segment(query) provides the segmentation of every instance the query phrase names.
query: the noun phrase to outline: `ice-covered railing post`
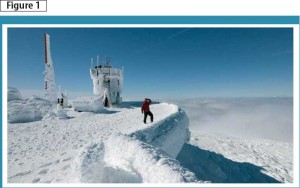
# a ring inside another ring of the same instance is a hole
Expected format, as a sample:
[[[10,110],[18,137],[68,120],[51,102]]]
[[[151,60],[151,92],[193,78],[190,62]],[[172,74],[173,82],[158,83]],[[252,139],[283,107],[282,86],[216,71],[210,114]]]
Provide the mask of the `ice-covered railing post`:
[[[57,104],[62,107],[67,107],[68,105],[68,100],[67,94],[66,90],[64,94],[61,90],[61,86],[58,87],[57,100]]]
[[[50,37],[49,35],[45,33],[44,36],[44,41],[45,59],[45,63],[44,80],[45,98],[54,103],[57,101],[56,94],[55,82],[54,73],[53,63],[52,61],[50,49]]]
[[[97,55],[97,63],[95,67],[91,67],[90,72],[91,79],[93,80],[93,91],[94,95],[101,97],[103,101],[103,106],[108,107],[112,105],[117,105],[121,103],[122,99],[121,95],[123,84],[123,72],[124,74],[123,68],[121,69],[113,68],[110,64],[109,58],[108,60],[107,58],[104,64],[105,65],[98,65],[99,58]],[[94,64],[93,63],[91,59],[91,64]]]

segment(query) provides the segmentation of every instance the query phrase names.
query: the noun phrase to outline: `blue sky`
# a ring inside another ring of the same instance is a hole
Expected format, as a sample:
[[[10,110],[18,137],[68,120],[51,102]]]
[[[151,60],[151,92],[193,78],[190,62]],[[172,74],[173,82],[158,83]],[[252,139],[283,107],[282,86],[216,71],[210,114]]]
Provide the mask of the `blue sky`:
[[[92,93],[92,81],[89,76],[90,59],[100,55],[100,60],[106,57],[110,57],[113,67],[125,68],[123,97],[126,99],[163,98],[226,97],[291,97],[293,93],[293,30],[289,28],[9,28],[8,33],[8,85],[22,89],[33,90],[43,90],[44,53],[43,34],[48,33],[51,38],[51,52],[55,71],[56,85],[60,85],[69,92]]]

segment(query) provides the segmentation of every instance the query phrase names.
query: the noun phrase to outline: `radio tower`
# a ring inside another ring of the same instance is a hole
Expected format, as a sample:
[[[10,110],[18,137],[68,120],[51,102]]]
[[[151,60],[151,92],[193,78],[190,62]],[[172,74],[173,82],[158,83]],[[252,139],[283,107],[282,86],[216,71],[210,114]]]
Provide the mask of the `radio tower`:
[[[54,71],[53,64],[51,56],[50,47],[50,37],[49,35],[45,33],[44,36],[44,41],[45,59],[45,63],[44,80],[45,98],[52,102],[56,102],[57,99],[56,94],[55,84]]]

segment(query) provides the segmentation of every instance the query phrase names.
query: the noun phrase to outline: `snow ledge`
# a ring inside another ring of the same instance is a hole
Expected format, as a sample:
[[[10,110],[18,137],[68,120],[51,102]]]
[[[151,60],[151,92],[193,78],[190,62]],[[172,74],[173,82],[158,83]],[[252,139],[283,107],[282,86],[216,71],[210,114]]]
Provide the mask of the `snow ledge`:
[[[77,159],[75,170],[79,173],[78,182],[89,183],[176,183],[199,182],[194,173],[182,167],[179,162],[175,159],[185,143],[188,141],[190,134],[188,127],[189,122],[186,113],[175,105],[170,104],[172,108],[176,108],[175,112],[166,118],[146,128],[127,135],[119,133],[111,135],[110,138],[103,142],[90,144],[82,151]]]

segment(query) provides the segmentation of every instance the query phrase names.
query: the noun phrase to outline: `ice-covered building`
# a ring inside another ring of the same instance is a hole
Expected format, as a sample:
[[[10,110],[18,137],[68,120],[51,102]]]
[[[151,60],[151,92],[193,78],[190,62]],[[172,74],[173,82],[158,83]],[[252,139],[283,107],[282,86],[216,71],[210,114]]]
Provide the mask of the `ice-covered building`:
[[[121,95],[123,84],[123,75],[124,71],[122,67],[122,69],[114,68],[110,65],[110,61],[107,59],[104,63],[104,65],[98,65],[93,68],[90,69],[90,74],[93,81],[93,91],[94,95],[101,97],[103,100],[103,106],[108,107],[115,104],[117,105],[121,103],[122,99]],[[97,61],[98,63],[98,59],[97,57]]]
[[[68,107],[68,98],[66,90],[64,94],[61,90],[61,88],[59,85],[59,90],[57,94],[57,104],[58,104],[63,107]]]
[[[49,35],[45,33],[44,36],[44,45],[45,59],[45,63],[44,80],[45,98],[50,101],[52,102],[56,102],[57,98],[55,83],[54,72],[53,64],[51,56],[50,47],[50,37]]]

